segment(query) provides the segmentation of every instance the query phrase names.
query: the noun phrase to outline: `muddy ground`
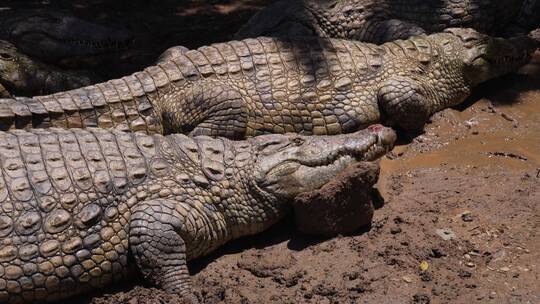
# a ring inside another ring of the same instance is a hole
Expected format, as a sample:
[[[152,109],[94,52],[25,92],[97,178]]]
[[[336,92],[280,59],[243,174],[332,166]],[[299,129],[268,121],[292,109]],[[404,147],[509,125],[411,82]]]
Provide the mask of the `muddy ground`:
[[[540,52],[533,62],[517,74],[493,81],[481,87],[464,105],[435,115],[421,135],[400,134],[402,140],[389,156],[382,160],[381,176],[377,186],[385,202],[376,210],[372,225],[354,234],[330,239],[313,238],[297,233],[291,217],[261,235],[231,242],[210,256],[195,261],[190,264],[195,290],[204,303],[534,303],[540,303],[539,264],[540,230]],[[163,43],[146,46],[145,55],[133,61],[140,65],[146,64],[168,45],[182,44],[192,47],[209,42],[227,40],[234,29],[254,11],[262,1],[243,1],[241,6],[234,4],[202,5],[196,1],[190,1],[190,9],[165,9],[156,5],[149,7],[148,11],[159,10],[160,17],[145,19],[139,1],[133,1],[127,9],[116,8],[120,2],[88,1],[58,2],[80,14],[101,10],[94,18],[110,21],[130,14],[132,29],[147,29],[145,38]],[[183,303],[179,298],[142,285],[142,281],[135,278],[132,282],[103,291],[90,297],[76,299],[68,303],[112,304],[117,303]],[[183,25],[184,29],[170,30],[174,26]]]

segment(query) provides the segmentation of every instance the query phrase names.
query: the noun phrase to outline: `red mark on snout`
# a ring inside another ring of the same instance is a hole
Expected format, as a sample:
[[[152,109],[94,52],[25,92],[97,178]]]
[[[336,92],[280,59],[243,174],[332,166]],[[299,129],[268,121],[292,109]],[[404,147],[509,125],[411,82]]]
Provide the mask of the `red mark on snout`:
[[[383,125],[377,124],[373,124],[375,125],[371,125],[368,127],[368,131],[369,130],[373,132],[378,132],[382,131],[385,127]]]

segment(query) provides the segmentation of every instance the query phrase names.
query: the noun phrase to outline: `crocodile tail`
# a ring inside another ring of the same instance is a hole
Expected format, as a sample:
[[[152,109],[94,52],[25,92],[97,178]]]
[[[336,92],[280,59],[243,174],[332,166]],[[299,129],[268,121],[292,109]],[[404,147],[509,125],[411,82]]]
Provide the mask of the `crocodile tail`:
[[[53,127],[66,128],[82,128],[90,126],[83,123],[78,118],[82,111],[74,106],[72,100],[65,99],[61,99],[66,92],[56,94],[32,98],[26,97],[4,98],[0,100],[0,130],[4,131],[14,129],[47,128]]]
[[[85,128],[89,127],[112,128],[124,131],[142,131],[150,134],[155,133],[162,133],[162,126],[160,116],[156,111],[154,103],[157,99],[159,84],[167,83],[164,70],[155,66],[125,77],[69,91],[30,98],[22,97],[0,99],[0,130],[59,127],[64,128]]]
[[[35,101],[34,99],[26,97],[17,97],[13,98],[0,98],[0,130],[5,131],[12,129],[26,129],[34,127],[33,126],[32,120],[40,117],[49,117],[51,115],[43,105]],[[45,121],[43,127],[45,127]]]

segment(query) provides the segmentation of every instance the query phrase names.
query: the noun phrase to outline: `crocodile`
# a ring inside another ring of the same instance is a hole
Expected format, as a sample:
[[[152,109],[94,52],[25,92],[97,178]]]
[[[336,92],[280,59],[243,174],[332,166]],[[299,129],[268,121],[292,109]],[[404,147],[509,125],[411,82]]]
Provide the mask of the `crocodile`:
[[[31,58],[18,50],[14,45],[7,41],[0,40],[0,85],[5,88],[6,95],[31,96],[69,90],[90,85],[94,83],[100,82],[100,77],[90,71],[80,70],[63,69]]]
[[[307,37],[300,39],[273,38],[263,37],[215,44],[194,50],[180,51],[169,60],[122,78],[70,91],[31,98],[0,99],[0,125],[1,129],[57,127],[68,128],[93,126],[151,133],[182,133],[196,135],[220,136],[238,139],[264,134],[293,132],[309,135],[330,135],[351,132],[379,122],[409,130],[421,130],[431,114],[462,102],[476,85],[514,70],[528,62],[537,44],[531,37],[523,36],[506,39],[487,36],[470,29],[454,28],[427,36],[417,36],[380,45],[331,38]]]
[[[331,136],[304,136],[297,134],[269,134],[240,141],[202,136],[192,138],[182,134],[163,135],[126,132],[96,128],[78,129],[40,129],[0,132],[0,153],[2,174],[0,180],[0,303],[35,303],[59,300],[117,282],[138,271],[151,283],[171,293],[178,293],[196,301],[192,290],[186,261],[205,255],[230,240],[261,232],[289,213],[296,195],[318,189],[351,165],[375,160],[391,149],[396,137],[393,130],[378,124],[354,133]]]
[[[262,36],[282,36],[315,35],[326,37],[350,39],[376,43],[381,43],[425,33],[434,33],[450,27],[469,27],[490,35],[514,35],[518,33],[524,34],[540,26],[540,0],[490,0],[468,1],[444,0],[297,0],[282,0],[271,4],[256,14],[237,32],[235,37],[239,39]]]
[[[13,9],[0,11],[0,39],[8,41],[15,45],[21,52],[31,57],[45,62],[73,68],[95,66],[101,64],[108,54],[115,54],[130,47],[133,42],[133,36],[125,30],[110,27],[80,19],[64,11],[48,9]]]

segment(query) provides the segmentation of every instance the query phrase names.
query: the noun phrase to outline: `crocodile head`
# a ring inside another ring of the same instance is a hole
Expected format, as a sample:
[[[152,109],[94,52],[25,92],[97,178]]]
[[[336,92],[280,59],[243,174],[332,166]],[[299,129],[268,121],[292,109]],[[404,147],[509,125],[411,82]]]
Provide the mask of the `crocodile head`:
[[[473,86],[488,80],[508,73],[517,69],[528,62],[537,46],[535,41],[531,38],[526,36],[515,37],[506,39],[488,36],[480,33],[472,29],[464,28],[452,28],[445,30],[445,33],[449,33],[459,38],[459,42],[462,46],[461,59],[464,65],[464,74],[466,78]]]
[[[32,64],[28,57],[20,53],[14,45],[4,40],[0,40],[0,84],[10,92],[15,93],[17,92],[17,88],[25,86],[28,80],[24,69],[27,64]]]
[[[257,154],[254,172],[256,187],[267,196],[283,200],[290,200],[300,193],[307,192],[317,189],[329,182],[339,173],[352,164],[361,161],[372,161],[382,156],[392,148],[397,136],[392,129],[378,125],[374,125],[368,128],[355,133],[331,136],[302,136],[294,134],[278,135],[265,135],[256,137],[250,140],[255,143],[255,149]]]
[[[20,51],[31,56],[37,57],[45,61],[59,63],[66,65],[88,65],[95,64],[99,55],[110,53],[126,48],[131,44],[132,36],[125,31],[111,28],[83,20],[59,11],[41,10],[33,10],[29,11],[13,12],[13,16],[6,18],[2,21],[2,38],[8,40],[16,45]]]
[[[0,94],[0,96],[8,96],[6,92],[21,96],[31,96],[51,93],[63,90],[68,90],[88,85],[96,82],[100,79],[89,71],[81,70],[61,70],[62,77],[57,76],[59,73],[57,69],[32,58],[20,52],[14,45],[9,42],[4,40],[0,40],[0,87],[4,88],[5,92]]]

